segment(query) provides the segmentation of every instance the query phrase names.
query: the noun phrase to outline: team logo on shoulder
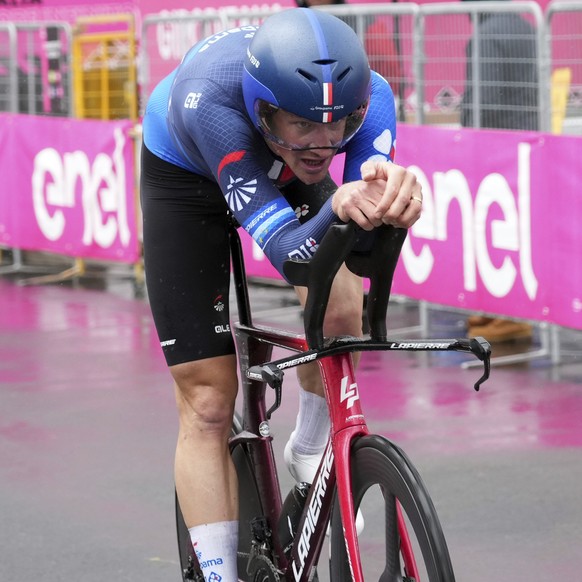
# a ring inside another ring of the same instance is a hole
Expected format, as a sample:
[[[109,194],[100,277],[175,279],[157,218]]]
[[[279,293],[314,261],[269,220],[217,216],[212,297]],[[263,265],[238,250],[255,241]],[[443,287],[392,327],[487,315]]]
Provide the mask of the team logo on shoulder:
[[[202,95],[202,93],[196,93],[190,92],[187,96],[184,103],[184,108],[195,109],[198,107],[199,102]]]
[[[229,184],[227,185],[226,200],[230,208],[234,211],[238,211],[242,210],[244,206],[250,202],[252,195],[256,193],[257,180],[254,179],[245,183],[243,178],[234,178],[229,175]]]

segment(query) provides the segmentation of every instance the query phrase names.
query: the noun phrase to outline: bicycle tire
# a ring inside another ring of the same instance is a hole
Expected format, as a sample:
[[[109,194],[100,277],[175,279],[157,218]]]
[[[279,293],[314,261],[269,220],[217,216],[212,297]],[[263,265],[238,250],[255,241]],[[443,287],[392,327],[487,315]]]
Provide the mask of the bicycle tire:
[[[385,521],[384,526],[384,558],[376,546],[374,557],[381,571],[375,574],[373,579],[382,582],[404,581],[409,582],[454,582],[455,578],[445,538],[434,505],[418,472],[403,451],[389,440],[377,435],[367,435],[356,439],[352,446],[351,459],[352,488],[355,507],[360,507],[365,494],[374,486],[379,486],[384,504]],[[345,541],[342,529],[339,505],[336,499],[332,514],[330,549],[330,579],[334,582],[352,581],[345,546]],[[403,570],[400,554],[400,537],[395,526],[396,499],[407,517],[409,534],[415,539],[420,552],[415,552],[414,557],[426,576],[419,581]],[[372,578],[365,573],[367,582]],[[375,512],[381,510],[376,506]]]

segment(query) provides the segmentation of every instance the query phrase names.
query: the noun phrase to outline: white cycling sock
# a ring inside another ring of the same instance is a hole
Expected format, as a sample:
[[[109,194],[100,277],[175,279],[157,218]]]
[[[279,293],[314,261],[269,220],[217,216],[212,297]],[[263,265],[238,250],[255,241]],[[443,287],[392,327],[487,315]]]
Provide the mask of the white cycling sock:
[[[304,390],[300,388],[299,409],[295,428],[290,437],[291,447],[293,451],[302,455],[313,455],[322,453],[328,440],[330,429],[330,423],[327,405],[325,398]]]
[[[232,582],[238,580],[237,565],[238,521],[226,521],[195,526],[189,529],[191,540],[206,582]]]

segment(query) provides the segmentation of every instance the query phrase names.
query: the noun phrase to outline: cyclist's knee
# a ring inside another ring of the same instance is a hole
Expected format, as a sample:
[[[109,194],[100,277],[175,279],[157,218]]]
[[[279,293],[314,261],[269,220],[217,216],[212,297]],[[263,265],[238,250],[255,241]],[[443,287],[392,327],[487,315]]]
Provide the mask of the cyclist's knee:
[[[228,432],[232,422],[232,418],[237,390],[237,378],[234,368],[219,357],[199,362],[193,362],[172,367],[172,374],[174,378],[176,387],[176,399],[181,423],[184,428],[190,427],[206,433],[214,432],[221,433]]]
[[[362,330],[362,297],[350,297],[343,301],[336,301],[330,302],[326,313],[324,325],[324,331],[325,335],[353,335],[357,336],[361,334]]]

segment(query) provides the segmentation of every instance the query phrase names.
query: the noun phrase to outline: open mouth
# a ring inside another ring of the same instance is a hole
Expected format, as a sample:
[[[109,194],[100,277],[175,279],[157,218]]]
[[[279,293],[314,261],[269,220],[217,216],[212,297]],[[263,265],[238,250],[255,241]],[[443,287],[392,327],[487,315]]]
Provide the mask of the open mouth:
[[[302,158],[301,162],[302,161],[307,170],[311,170],[318,171],[324,168],[329,158]]]

